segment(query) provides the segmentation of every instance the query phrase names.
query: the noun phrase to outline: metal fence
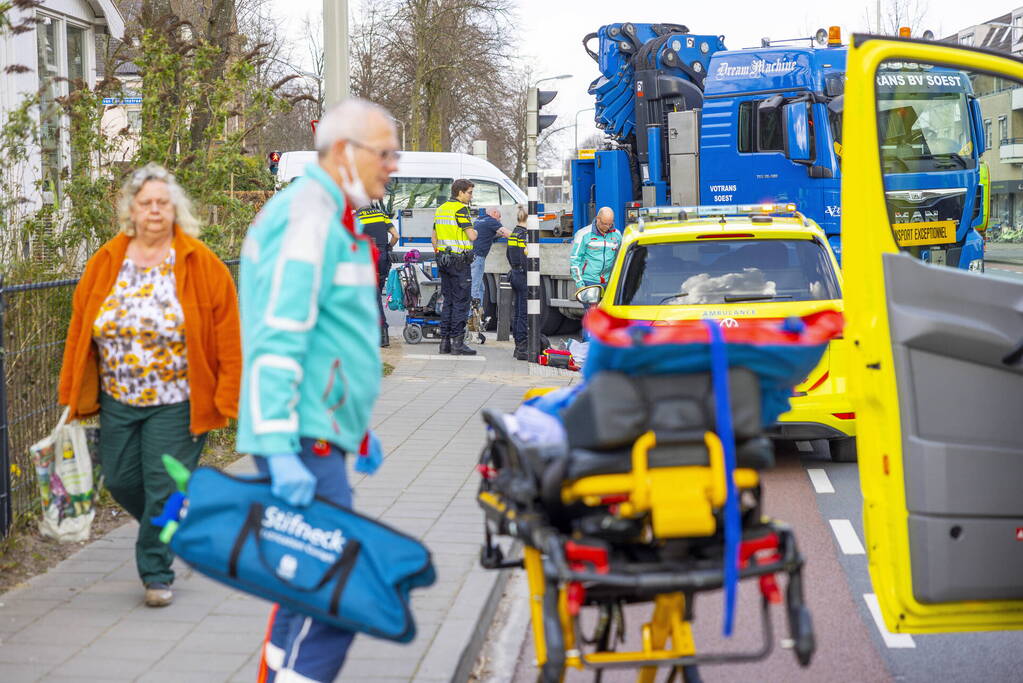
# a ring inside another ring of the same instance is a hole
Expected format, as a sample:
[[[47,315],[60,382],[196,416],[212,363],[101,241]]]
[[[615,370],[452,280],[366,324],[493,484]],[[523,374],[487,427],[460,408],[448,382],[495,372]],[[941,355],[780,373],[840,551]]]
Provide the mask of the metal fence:
[[[71,301],[78,278],[46,282],[6,285],[0,277],[0,539],[5,538],[15,519],[39,509],[39,489],[29,451],[31,445],[48,434],[56,424],[62,410],[57,401],[58,384],[66,334],[71,315]],[[236,279],[238,260],[226,261]]]

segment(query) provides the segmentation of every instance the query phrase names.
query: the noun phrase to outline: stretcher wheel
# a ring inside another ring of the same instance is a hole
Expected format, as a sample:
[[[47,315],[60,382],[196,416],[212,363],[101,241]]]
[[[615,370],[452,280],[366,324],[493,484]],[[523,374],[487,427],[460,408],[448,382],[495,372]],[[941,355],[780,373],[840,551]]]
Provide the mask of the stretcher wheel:
[[[421,325],[415,323],[406,325],[403,329],[403,337],[406,342],[410,344],[418,344],[423,338],[423,331]]]
[[[794,651],[800,666],[805,667],[809,665],[816,647],[811,614],[806,606],[799,606],[792,614],[791,633],[794,643]]]

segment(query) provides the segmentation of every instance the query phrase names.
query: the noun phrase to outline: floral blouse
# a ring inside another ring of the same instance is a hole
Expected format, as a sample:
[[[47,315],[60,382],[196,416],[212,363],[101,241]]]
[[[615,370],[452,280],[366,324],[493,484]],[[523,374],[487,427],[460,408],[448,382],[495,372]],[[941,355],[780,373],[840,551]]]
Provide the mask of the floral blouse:
[[[102,390],[117,401],[134,406],[150,406],[171,404],[188,400],[189,396],[183,310],[176,294],[176,282],[173,269],[175,256],[173,248],[160,265],[144,268],[125,258],[113,288],[102,306],[93,327],[93,337],[100,353],[100,377]]]

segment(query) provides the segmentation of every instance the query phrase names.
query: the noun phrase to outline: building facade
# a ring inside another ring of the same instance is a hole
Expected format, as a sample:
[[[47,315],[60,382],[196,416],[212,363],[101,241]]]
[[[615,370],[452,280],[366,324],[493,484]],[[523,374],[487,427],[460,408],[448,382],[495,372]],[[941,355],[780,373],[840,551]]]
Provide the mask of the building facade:
[[[41,123],[41,144],[30,151],[29,162],[22,167],[4,169],[20,186],[31,207],[58,198],[64,170],[76,163],[89,163],[89,160],[72,160],[66,119],[59,114],[56,102],[78,83],[95,87],[98,67],[97,42],[108,35],[120,39],[124,31],[124,20],[111,0],[44,0],[38,9],[9,9],[11,21],[16,26],[27,21],[33,29],[15,34],[10,32],[0,35],[0,125],[6,121],[9,114],[35,93],[40,93],[40,105],[32,111]]]
[[[1023,84],[985,75],[976,75],[973,79],[974,90],[981,106],[985,130],[986,150],[983,159],[989,167],[991,184],[991,226],[1023,226]],[[1017,57],[1023,57],[1023,6],[977,25],[964,28],[943,40],[966,46],[995,50]]]

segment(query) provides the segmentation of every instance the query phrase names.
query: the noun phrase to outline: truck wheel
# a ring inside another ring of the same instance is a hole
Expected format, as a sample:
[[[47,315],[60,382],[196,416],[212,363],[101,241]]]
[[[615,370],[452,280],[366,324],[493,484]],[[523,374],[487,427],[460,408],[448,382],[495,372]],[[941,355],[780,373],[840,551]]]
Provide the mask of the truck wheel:
[[[857,461],[857,450],[855,437],[847,437],[829,440],[829,444],[831,460],[835,462],[852,463]]]
[[[483,283],[484,284],[483,311],[484,329],[487,331],[496,331],[497,327],[497,295],[494,289],[495,285],[495,277],[490,274],[484,274]]]
[[[579,319],[563,315],[563,321],[558,332],[559,335],[570,335],[579,333],[581,331],[582,323],[581,319]]]
[[[549,336],[558,334],[561,326],[564,320],[564,316],[560,311],[549,304],[549,297],[547,288],[548,278],[542,276],[540,290],[541,300],[540,321],[541,333]]]

